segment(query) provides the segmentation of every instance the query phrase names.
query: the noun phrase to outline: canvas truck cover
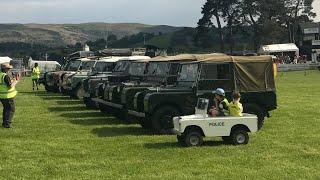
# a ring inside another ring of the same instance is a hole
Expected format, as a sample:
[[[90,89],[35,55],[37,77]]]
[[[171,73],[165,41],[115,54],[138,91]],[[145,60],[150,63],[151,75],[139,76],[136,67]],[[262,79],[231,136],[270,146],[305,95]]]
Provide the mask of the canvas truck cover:
[[[232,63],[234,71],[233,70],[234,76],[234,86],[236,91],[243,92],[256,92],[275,91],[276,88],[275,85],[273,67],[273,61],[271,56],[212,56],[202,61],[205,63],[216,63],[227,62]]]
[[[204,60],[210,57],[215,56],[225,56],[224,54],[220,53],[214,53],[212,54],[181,54],[174,56],[158,56],[150,59],[149,61],[199,61]]]

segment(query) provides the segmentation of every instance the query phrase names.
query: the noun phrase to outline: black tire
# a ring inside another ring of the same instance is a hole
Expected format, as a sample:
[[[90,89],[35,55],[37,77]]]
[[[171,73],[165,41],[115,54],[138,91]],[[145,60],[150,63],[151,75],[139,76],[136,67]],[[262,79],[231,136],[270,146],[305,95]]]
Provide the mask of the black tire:
[[[203,138],[202,133],[197,130],[193,129],[191,129],[184,133],[184,135],[180,138],[183,138],[184,142],[187,147],[196,146],[201,146],[203,143]]]
[[[148,129],[152,129],[152,124],[149,122],[151,121],[149,121],[145,118],[139,118],[138,121],[142,128]]]
[[[45,90],[48,92],[53,92],[51,88],[49,86],[45,85]]]
[[[109,107],[104,105],[100,103],[99,103],[98,107],[99,105],[99,109],[102,113],[109,114],[110,114],[110,109],[108,108]]]
[[[175,107],[171,106],[166,106],[159,108],[153,115],[151,119],[152,128],[154,129],[156,133],[162,134],[166,134],[170,133],[172,128],[173,128],[173,117],[179,116],[180,113],[179,112]]]
[[[79,85],[72,91],[71,96],[71,98],[80,99],[82,99],[84,95],[84,91],[81,85]]]
[[[265,116],[264,115],[263,111],[258,105],[254,104],[244,104],[243,109],[244,112],[247,113],[253,114],[257,115],[258,119],[258,128],[259,130],[263,127],[264,123]]]
[[[92,99],[88,97],[84,97],[83,100],[83,101],[87,108],[94,109],[98,109],[98,104],[96,102],[92,101]]]
[[[179,136],[181,135],[177,135],[177,139],[179,144],[182,146],[186,146],[185,141],[185,137],[183,135]]]
[[[233,145],[244,145],[248,143],[249,141],[249,137],[247,131],[242,128],[238,128],[234,130],[231,133],[230,138]]]

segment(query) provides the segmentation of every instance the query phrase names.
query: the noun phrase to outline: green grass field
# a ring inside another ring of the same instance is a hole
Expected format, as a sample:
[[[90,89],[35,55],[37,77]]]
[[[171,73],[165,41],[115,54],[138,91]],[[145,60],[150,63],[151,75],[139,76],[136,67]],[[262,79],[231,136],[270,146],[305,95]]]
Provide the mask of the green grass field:
[[[235,146],[223,144],[220,138],[208,139],[203,147],[193,148],[182,148],[177,142],[175,136],[155,136],[136,125],[126,125],[111,117],[106,116],[97,111],[86,109],[81,101],[71,100],[67,97],[42,91],[37,93],[31,91],[31,81],[27,78],[19,84],[18,89],[20,93],[17,99],[17,110],[12,129],[0,129],[0,179],[152,179],[253,179],[320,179],[320,128],[319,124],[320,112],[320,71],[309,71],[305,77],[304,72],[294,72],[282,74],[277,78],[278,98],[278,110],[272,112],[272,117],[266,120],[264,128],[260,132],[250,135],[250,143],[245,146]]]

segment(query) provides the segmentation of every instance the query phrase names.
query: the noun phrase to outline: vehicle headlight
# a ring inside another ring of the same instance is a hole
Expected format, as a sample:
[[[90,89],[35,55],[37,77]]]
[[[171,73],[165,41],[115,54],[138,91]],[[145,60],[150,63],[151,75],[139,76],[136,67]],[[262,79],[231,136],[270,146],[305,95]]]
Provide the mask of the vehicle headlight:
[[[67,85],[71,85],[72,81],[71,78],[68,78],[66,82]]]
[[[138,97],[139,93],[138,93],[136,94],[135,94],[134,99],[133,106],[134,104],[134,109],[137,110],[138,110]]]
[[[148,103],[148,99],[146,97],[144,100],[144,111],[147,112],[148,112],[149,108]]]
[[[113,95],[112,96],[113,92],[111,88],[111,90],[109,89],[108,93],[109,101],[112,101]]]
[[[123,91],[121,94],[121,103],[124,104],[126,103],[126,91]]]

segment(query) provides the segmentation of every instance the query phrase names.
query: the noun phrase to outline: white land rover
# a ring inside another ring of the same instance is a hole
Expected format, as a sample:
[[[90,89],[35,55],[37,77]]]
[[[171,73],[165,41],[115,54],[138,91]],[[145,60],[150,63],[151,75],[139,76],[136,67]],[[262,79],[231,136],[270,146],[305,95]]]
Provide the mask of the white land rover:
[[[258,119],[256,115],[248,114],[244,113],[242,117],[233,117],[229,116],[219,117],[210,117],[207,112],[209,101],[208,99],[199,98],[196,110],[194,115],[175,117],[173,119],[174,126],[173,133],[177,134],[177,138],[179,143],[184,146],[199,146],[203,144],[203,137],[221,137],[226,143],[230,143],[236,145],[247,144],[249,140],[248,132],[254,132],[258,131],[258,126],[257,121]]]

